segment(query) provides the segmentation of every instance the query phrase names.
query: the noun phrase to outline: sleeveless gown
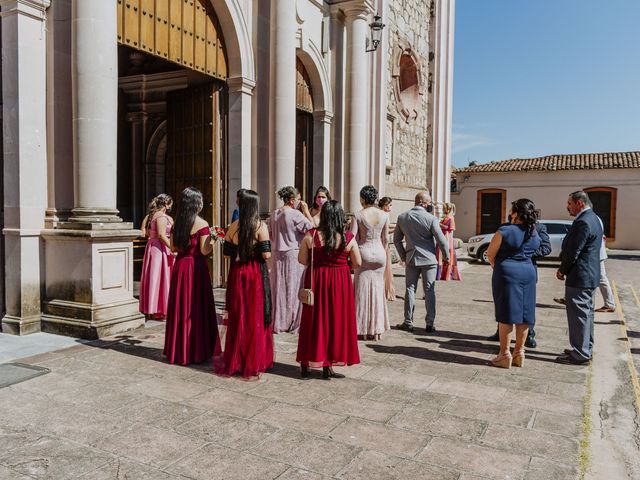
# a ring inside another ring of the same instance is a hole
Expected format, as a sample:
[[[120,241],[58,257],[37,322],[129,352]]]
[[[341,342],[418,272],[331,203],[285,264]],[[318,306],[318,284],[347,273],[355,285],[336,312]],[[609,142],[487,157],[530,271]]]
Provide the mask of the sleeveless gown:
[[[165,338],[164,353],[171,364],[186,365],[210,360],[220,348],[212,285],[206,258],[202,254],[199,247],[200,236],[209,235],[209,227],[204,227],[190,236],[189,248],[179,252],[172,273]]]
[[[144,314],[166,317],[171,278],[171,270],[174,258],[168,247],[159,239],[157,227],[157,219],[163,216],[167,218],[166,234],[167,238],[170,236],[172,225],[166,215],[157,215],[152,219],[149,231],[149,237],[146,244],[140,281],[139,311]]]
[[[455,230],[455,220],[451,217],[446,217],[440,224],[443,233],[447,241],[449,253],[450,262],[445,268],[441,262],[441,255],[440,248],[436,249],[436,256],[438,261],[437,280],[442,280],[446,281],[451,280],[463,280],[457,265],[457,259],[455,251],[453,233]]]
[[[240,262],[237,256],[237,245],[225,240],[224,253],[232,258],[226,290],[226,307],[228,315],[228,323],[223,356],[215,362],[215,373],[225,376],[240,375],[246,378],[256,377],[274,365],[274,350],[271,320],[271,298],[268,271],[261,253],[271,251],[270,241],[257,242],[254,247],[254,255],[246,262]]]
[[[386,299],[384,272],[387,264],[386,238],[383,245],[382,240],[382,232],[387,230],[388,214],[379,211],[379,223],[374,226],[370,225],[362,212],[357,212],[354,216],[354,221],[351,227],[359,246],[362,259],[362,266],[356,270],[354,278],[357,327],[357,335],[370,336],[383,333],[390,328],[388,309]]]
[[[357,339],[355,311],[354,290],[349,266],[347,262],[349,254],[343,249],[353,238],[352,232],[346,232],[346,241],[343,247],[333,252],[326,252],[316,234],[314,241],[313,276],[314,306],[304,305],[299,333],[297,356],[297,362],[315,368],[330,366],[354,365],[360,362]],[[305,288],[311,288],[311,268],[308,268],[305,275]],[[316,230],[314,229],[309,232],[313,235]]]

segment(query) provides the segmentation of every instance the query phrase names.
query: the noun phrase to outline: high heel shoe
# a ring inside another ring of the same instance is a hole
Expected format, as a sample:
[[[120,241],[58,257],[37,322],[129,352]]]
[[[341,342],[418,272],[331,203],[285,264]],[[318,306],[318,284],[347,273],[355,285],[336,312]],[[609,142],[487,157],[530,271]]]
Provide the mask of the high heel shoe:
[[[300,374],[301,378],[309,378],[309,370],[307,365],[301,365],[301,372]]]
[[[504,354],[500,354],[491,360],[491,363],[494,367],[510,369],[512,362],[512,358],[511,354],[508,352]]]
[[[516,367],[522,367],[525,359],[525,354],[524,350],[516,352],[514,351],[512,359],[512,365]]]

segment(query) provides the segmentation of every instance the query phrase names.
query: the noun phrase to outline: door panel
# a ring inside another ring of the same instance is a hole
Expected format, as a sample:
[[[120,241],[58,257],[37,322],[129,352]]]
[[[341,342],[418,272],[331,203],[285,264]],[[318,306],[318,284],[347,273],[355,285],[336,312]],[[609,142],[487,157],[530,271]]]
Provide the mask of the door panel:
[[[481,192],[480,225],[480,234],[490,233],[494,233],[503,222],[502,218],[503,200],[503,193],[499,192],[495,193],[489,193]]]
[[[295,187],[299,190],[302,199],[310,200],[309,196],[314,193],[313,178],[313,117],[310,113],[300,110],[296,110],[296,151],[295,174]]]

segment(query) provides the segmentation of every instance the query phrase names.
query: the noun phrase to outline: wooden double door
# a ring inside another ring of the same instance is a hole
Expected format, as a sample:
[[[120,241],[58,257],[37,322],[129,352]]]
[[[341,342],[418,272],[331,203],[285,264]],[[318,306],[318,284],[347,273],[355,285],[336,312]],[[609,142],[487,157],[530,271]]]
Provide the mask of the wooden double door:
[[[204,205],[201,215],[211,225],[225,226],[227,222],[227,183],[228,174],[225,136],[226,128],[226,87],[218,82],[211,82],[206,84],[172,92],[167,95],[167,146],[165,170],[165,191],[175,199],[177,208],[182,190],[187,187],[194,187],[202,192]],[[214,286],[222,285],[224,281],[224,265],[219,245],[216,245],[210,259],[210,267]]]

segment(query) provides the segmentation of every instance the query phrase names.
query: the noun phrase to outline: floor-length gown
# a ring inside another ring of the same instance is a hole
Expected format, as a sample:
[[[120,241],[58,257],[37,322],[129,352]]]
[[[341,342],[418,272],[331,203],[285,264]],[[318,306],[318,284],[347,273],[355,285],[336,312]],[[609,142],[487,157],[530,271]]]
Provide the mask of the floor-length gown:
[[[359,246],[363,264],[355,272],[354,278],[357,328],[358,335],[371,336],[383,333],[390,328],[388,310],[386,298],[384,274],[387,263],[387,244],[388,214],[382,211],[377,212],[379,222],[375,225],[371,225],[365,216],[365,212],[361,211],[355,214],[352,222],[351,229]]]
[[[462,277],[458,269],[457,262],[457,258],[454,245],[454,240],[455,222],[453,217],[446,217],[440,224],[442,231],[446,238],[449,252],[450,263],[446,266],[442,266],[440,249],[436,249],[436,256],[438,261],[437,280],[442,280],[446,281],[451,280],[462,280]]]
[[[385,250],[386,250],[386,256],[387,258],[384,272],[384,276],[385,296],[388,301],[395,301],[396,293],[393,281],[392,259],[391,254],[390,247],[388,244]]]
[[[314,306],[304,305],[299,333],[297,356],[297,362],[313,368],[359,364],[360,360],[358,348],[355,312],[354,290],[348,261],[349,253],[344,249],[354,236],[347,231],[345,244],[330,253],[322,245],[318,235],[314,235],[313,269],[308,268],[305,277],[305,288],[311,288],[311,271],[313,271]],[[312,235],[317,230],[311,230]]]
[[[254,253],[248,261],[242,263],[237,257],[237,244],[225,241],[225,255],[231,256],[231,262],[226,291],[226,306],[228,321],[224,351],[221,359],[215,361],[215,372],[220,375],[231,376],[238,374],[246,378],[256,377],[274,365],[274,351],[271,318],[271,299],[268,272],[261,253],[271,251],[270,241],[257,242],[254,247]]]
[[[149,233],[144,255],[140,280],[139,311],[144,314],[166,318],[171,278],[171,270],[174,259],[173,255],[165,243],[159,238],[157,222],[158,218],[163,217],[167,218],[166,235],[169,239],[172,227],[168,216],[161,214],[156,214],[151,222]]]
[[[273,333],[290,332],[298,332],[302,310],[302,305],[298,298],[298,293],[302,286],[304,277],[305,267],[298,262],[298,255],[301,242],[306,232],[312,228],[311,222],[297,209],[284,207],[273,212],[270,224],[270,235],[272,242],[272,264],[271,287],[273,306]]]
[[[167,357],[169,363],[183,365],[210,360],[219,350],[219,340],[212,285],[206,257],[200,251],[200,237],[210,234],[208,227],[204,227],[190,236],[190,242],[187,249],[178,253],[172,272],[165,337],[164,353]]]

